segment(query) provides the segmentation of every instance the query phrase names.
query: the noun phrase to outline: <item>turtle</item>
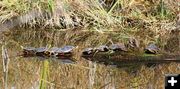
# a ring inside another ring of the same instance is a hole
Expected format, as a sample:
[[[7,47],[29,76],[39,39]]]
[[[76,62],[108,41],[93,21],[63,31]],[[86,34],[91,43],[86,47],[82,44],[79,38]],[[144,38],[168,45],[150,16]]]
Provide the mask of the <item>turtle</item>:
[[[82,52],[83,55],[90,55],[94,53],[94,49],[92,48],[85,48]]]
[[[159,50],[159,48],[154,44],[152,43],[148,45],[145,49],[145,53],[150,54],[157,54]]]
[[[72,56],[72,52],[75,47],[73,46],[71,46],[67,45],[69,46],[65,46],[62,48],[58,48],[55,52],[55,56],[59,58],[64,58],[71,57]]]
[[[49,49],[46,47],[39,47],[41,48],[36,48],[36,55],[39,56],[47,56],[45,52]]]
[[[64,53],[68,53],[72,52],[72,50],[76,47],[72,46],[71,46],[67,45],[69,46],[65,46],[59,50],[63,51],[61,52]]]
[[[45,52],[48,56],[54,56],[60,48],[56,47],[53,47],[51,48]]]
[[[100,52],[105,52],[109,51],[109,47],[105,45],[102,45],[94,49],[97,51]]]
[[[117,43],[119,44],[113,44],[109,46],[110,50],[117,51],[127,51],[127,50],[126,46],[122,43]]]
[[[22,47],[23,49],[23,54],[21,55],[26,56],[34,56],[36,53],[36,48],[34,47]]]

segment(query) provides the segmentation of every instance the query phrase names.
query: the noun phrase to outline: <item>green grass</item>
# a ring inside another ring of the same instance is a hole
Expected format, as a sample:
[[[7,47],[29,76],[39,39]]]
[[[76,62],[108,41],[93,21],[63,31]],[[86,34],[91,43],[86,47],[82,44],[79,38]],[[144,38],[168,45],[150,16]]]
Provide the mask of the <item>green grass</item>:
[[[48,8],[49,12],[54,12],[54,0],[48,0]]]
[[[43,64],[41,68],[41,73],[40,84],[39,89],[47,89],[47,84],[48,84],[47,80],[48,82],[49,72],[49,61],[48,60],[45,60],[44,59]]]
[[[143,56],[146,57],[156,56],[160,56],[162,54],[155,55],[157,54],[148,54],[144,53]]]

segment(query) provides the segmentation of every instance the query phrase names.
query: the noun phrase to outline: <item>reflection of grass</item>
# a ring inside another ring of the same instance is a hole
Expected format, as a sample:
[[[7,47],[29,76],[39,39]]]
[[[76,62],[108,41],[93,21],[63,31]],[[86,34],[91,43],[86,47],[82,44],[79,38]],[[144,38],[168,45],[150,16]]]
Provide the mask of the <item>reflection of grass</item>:
[[[147,54],[145,53],[141,56],[148,57],[156,57],[164,55],[162,54]]]
[[[49,61],[48,60],[44,60],[43,63],[43,65],[41,69],[41,73],[40,84],[39,89],[47,89],[47,82],[45,81],[48,81],[49,71]]]
[[[153,54],[148,54],[144,53],[143,56],[146,57],[158,56],[159,55]]]
[[[54,8],[54,1],[52,0],[48,0],[48,10],[51,12],[53,12]]]
[[[165,6],[176,6],[170,1],[161,0],[157,0],[152,2],[147,0],[132,0],[126,1],[118,0],[113,4],[109,11],[106,11],[107,8],[103,7],[98,1],[100,0],[73,0],[69,1],[65,0],[57,1],[59,0],[38,0],[29,2],[21,0],[4,0],[0,1],[4,7],[0,13],[1,17],[0,22],[2,22],[13,17],[25,14],[33,8],[37,8],[41,12],[45,11],[51,15],[44,18],[35,19],[28,23],[31,25],[46,25],[49,29],[49,27],[53,26],[61,28],[76,28],[77,32],[67,32],[64,38],[59,35],[55,35],[56,32],[52,31],[46,34],[45,29],[43,29],[44,33],[44,38],[39,35],[35,32],[33,36],[41,37],[41,39],[46,39],[48,42],[50,38],[52,40],[51,44],[60,40],[52,41],[56,38],[60,37],[66,39],[65,43],[70,43],[79,41],[83,42],[86,40],[85,46],[91,46],[111,43],[107,41],[111,40],[114,42],[127,42],[127,38],[134,37],[141,41],[142,47],[150,42],[158,43],[162,48],[168,39],[169,31],[164,30],[174,18],[171,17],[176,16],[174,9]],[[95,31],[93,32],[88,32],[84,34],[78,31],[83,30],[78,28],[79,27],[85,27],[85,30],[86,31]],[[30,34],[26,34],[26,37],[31,35]],[[166,19],[160,19],[162,18],[166,17]],[[109,2],[105,4],[110,4],[110,2]],[[98,34],[93,34],[98,32]],[[30,41],[31,40],[32,37],[30,37]],[[86,27],[90,27],[91,28],[86,28]],[[72,40],[68,40],[72,38]],[[160,23],[163,22],[163,24]],[[77,26],[74,25],[79,25],[76,27]],[[41,27],[43,26],[38,26]],[[58,29],[61,30],[63,29]]]
[[[48,60],[43,62],[38,60],[36,60],[33,58],[23,59],[25,58],[15,58],[10,62],[9,66],[8,83],[9,86],[13,85],[19,89],[22,89],[30,87],[35,87],[34,83],[38,81],[40,78],[40,83],[41,89],[46,88],[50,88],[50,85],[53,84],[52,88],[65,89],[71,88],[78,89],[82,88],[85,89],[89,86],[88,76],[89,74],[89,69],[80,67],[78,67],[66,64],[62,64],[57,61]],[[175,63],[167,64],[161,64],[154,67],[146,67],[145,65],[141,65],[134,63],[134,65],[124,67],[120,68],[116,68],[99,64],[97,64],[96,68],[96,72],[93,87],[98,89],[103,86],[112,88],[114,84],[118,89],[126,88],[124,89],[135,88],[140,88],[145,89],[149,87],[161,89],[164,85],[164,74],[169,73],[180,73],[177,66],[180,66],[180,64]],[[77,63],[78,66],[83,66],[88,67],[88,62],[84,60],[82,60],[78,62]],[[0,65],[0,70],[2,70],[2,65]],[[2,76],[2,72],[1,71],[0,76]],[[2,81],[0,81],[0,84],[2,84]],[[40,69],[41,71],[38,70]]]

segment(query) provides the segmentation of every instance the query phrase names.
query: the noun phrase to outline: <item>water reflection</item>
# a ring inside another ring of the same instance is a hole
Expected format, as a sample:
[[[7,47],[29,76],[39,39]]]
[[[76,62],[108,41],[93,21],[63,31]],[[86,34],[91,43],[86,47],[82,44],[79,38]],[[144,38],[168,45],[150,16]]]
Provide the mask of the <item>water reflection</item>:
[[[68,64],[75,64],[77,62],[73,61],[73,59],[70,59],[66,58],[68,59],[63,59],[51,58],[47,58],[39,56],[35,57],[21,57],[22,59],[27,60],[40,60],[38,61],[51,60],[59,63]]]
[[[13,56],[18,54],[22,49],[20,48],[21,44],[23,46],[42,47],[48,45],[55,47],[60,47],[67,44],[74,45],[81,45],[80,49],[86,46],[91,44],[82,45],[82,41],[80,42],[75,42],[78,40],[84,38],[85,40],[89,40],[82,36],[79,38],[74,38],[68,33],[55,31],[37,30],[33,30],[24,29],[20,30],[14,30],[13,32],[9,32],[5,38],[6,39],[8,52],[10,59],[8,77],[8,84],[9,86],[13,85],[16,89],[28,89],[33,87],[35,88],[39,88],[39,85],[43,68],[43,64],[46,59],[49,63],[48,68],[47,80],[46,78],[45,83],[48,89],[88,89],[86,88],[93,89],[128,89],[132,88],[145,89],[153,88],[158,89],[162,89],[164,86],[164,78],[165,74],[170,73],[180,73],[180,63],[173,63],[159,64],[152,66],[147,66],[143,63],[134,62],[128,63],[129,62],[119,63],[110,63],[106,65],[103,62],[93,61],[95,59],[90,59],[88,60],[84,58],[76,56],[76,58],[68,60],[63,60],[51,58],[37,57],[21,57]],[[0,73],[1,78],[3,79],[4,74],[1,71]],[[1,64],[0,66],[0,71],[4,70]],[[3,82],[0,81],[1,86],[3,86]],[[75,62],[69,60],[76,60]],[[103,59],[106,60],[108,59]]]

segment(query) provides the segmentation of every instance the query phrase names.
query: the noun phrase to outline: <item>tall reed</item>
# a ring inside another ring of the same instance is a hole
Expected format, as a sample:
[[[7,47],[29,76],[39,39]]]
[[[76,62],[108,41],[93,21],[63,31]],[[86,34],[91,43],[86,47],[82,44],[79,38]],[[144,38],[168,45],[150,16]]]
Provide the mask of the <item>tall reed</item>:
[[[47,80],[48,82],[49,70],[49,61],[48,60],[44,60],[43,63],[43,65],[41,69],[41,73],[40,84],[39,89],[47,89],[47,82],[48,84]]]
[[[3,66],[3,77],[4,89],[8,89],[8,65],[10,60],[8,55],[7,50],[4,44],[2,47],[2,52]]]

